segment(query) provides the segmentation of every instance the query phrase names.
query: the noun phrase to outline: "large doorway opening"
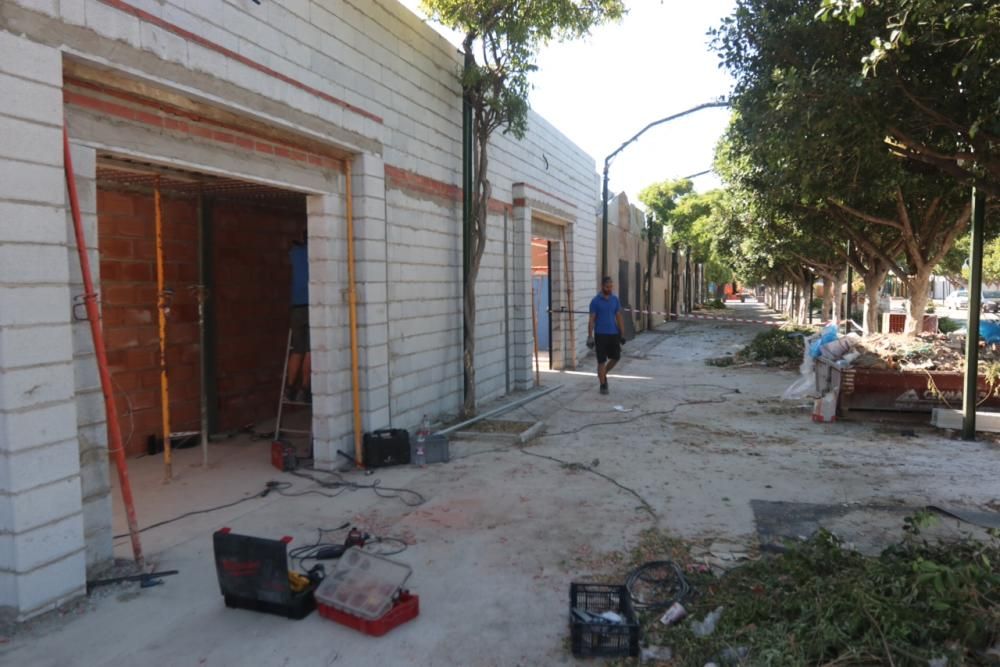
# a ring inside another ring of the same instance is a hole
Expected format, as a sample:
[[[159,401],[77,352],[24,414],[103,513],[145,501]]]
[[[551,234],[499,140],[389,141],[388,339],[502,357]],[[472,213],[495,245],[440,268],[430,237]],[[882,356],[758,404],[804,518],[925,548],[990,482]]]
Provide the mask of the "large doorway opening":
[[[177,486],[203,485],[195,471],[230,465],[241,489],[253,478],[270,474],[267,453],[281,401],[287,394],[283,384],[293,312],[293,261],[307,241],[306,195],[289,190],[132,160],[111,154],[97,154],[97,217],[101,314],[115,399],[140,516],[144,525],[179,513],[195,495],[176,494]],[[301,456],[311,456],[311,405],[298,388],[311,385],[306,374],[296,384],[294,405],[283,404],[282,438],[291,441]],[[173,485],[163,485],[163,395],[167,395]],[[115,533],[122,533],[125,525],[115,491]],[[165,340],[166,393],[161,380],[160,336]],[[158,261],[162,263],[163,291],[158,284]],[[207,453],[202,451],[202,430],[208,434]],[[157,251],[157,216],[163,241]],[[166,316],[161,330],[160,311]]]

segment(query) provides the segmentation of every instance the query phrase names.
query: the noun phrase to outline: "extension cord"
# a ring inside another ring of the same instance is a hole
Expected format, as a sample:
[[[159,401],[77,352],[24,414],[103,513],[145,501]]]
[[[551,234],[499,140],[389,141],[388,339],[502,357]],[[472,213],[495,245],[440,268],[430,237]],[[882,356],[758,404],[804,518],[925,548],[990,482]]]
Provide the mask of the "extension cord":
[[[333,546],[324,547],[317,551],[317,552],[312,558],[316,560],[331,560],[340,558],[346,550],[347,547],[343,545],[331,545]]]

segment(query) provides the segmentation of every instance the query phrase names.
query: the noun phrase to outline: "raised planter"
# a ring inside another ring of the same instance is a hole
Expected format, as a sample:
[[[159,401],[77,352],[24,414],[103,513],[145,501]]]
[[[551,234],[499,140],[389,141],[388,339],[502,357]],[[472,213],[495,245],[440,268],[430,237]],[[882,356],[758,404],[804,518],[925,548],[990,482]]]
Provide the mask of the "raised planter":
[[[544,422],[539,421],[531,424],[526,424],[524,429],[519,428],[515,429],[503,428],[496,430],[481,430],[471,429],[460,431],[454,434],[455,439],[489,441],[502,443],[521,444],[526,443],[541,433],[545,427]],[[494,420],[495,423],[505,424],[502,420]]]

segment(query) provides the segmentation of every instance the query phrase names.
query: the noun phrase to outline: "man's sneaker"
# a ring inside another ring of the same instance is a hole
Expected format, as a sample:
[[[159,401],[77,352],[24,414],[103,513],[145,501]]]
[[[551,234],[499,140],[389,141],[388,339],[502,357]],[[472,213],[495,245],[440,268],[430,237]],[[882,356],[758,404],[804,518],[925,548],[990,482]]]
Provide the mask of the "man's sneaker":
[[[298,393],[297,398],[297,402],[308,404],[312,404],[312,394],[310,388],[302,388]]]
[[[605,395],[609,394],[609,391],[607,383],[600,385],[600,394]]]
[[[285,396],[286,402],[296,402],[297,393],[296,388],[290,385],[285,387]]]

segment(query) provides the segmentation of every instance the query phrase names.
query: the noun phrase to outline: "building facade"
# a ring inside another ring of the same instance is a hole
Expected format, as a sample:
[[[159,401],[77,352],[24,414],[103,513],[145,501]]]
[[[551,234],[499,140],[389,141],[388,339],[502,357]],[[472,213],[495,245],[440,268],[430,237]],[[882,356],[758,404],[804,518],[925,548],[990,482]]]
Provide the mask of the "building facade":
[[[455,414],[462,402],[461,100],[456,49],[394,0],[255,2],[246,0],[6,0],[0,4],[0,351],[0,608],[21,620],[83,593],[86,576],[112,559],[111,503],[105,414],[92,344],[81,305],[82,283],[66,191],[63,132],[66,128],[81,204],[87,247],[96,276],[118,411],[137,427],[128,453],[136,453],[159,420],[155,327],[160,293],[155,279],[155,218],[161,218],[170,313],[167,358],[176,389],[169,403],[179,426],[193,422],[204,399],[217,428],[273,416],[288,326],[289,247],[308,238],[314,456],[318,467],[334,467],[353,446],[346,214],[353,210],[360,375],[358,386],[364,430],[415,426],[423,415]],[[532,386],[532,239],[546,239],[554,275],[577,290],[556,286],[552,309],[586,310],[596,256],[594,160],[534,113],[523,141],[498,135],[492,147],[489,240],[478,283],[477,378],[480,401]],[[586,318],[553,317],[553,365],[566,366],[585,352]]]

